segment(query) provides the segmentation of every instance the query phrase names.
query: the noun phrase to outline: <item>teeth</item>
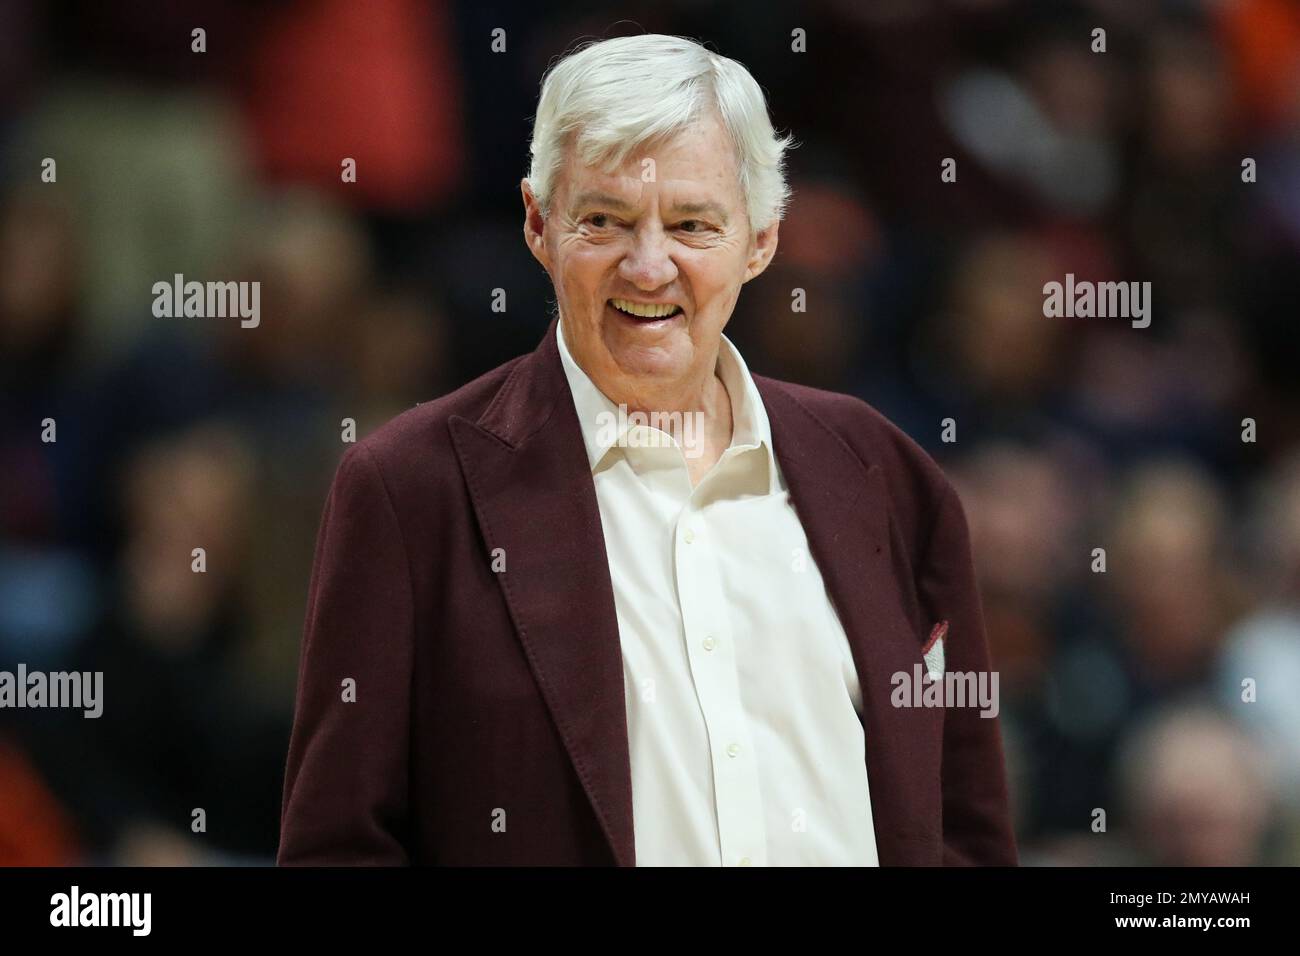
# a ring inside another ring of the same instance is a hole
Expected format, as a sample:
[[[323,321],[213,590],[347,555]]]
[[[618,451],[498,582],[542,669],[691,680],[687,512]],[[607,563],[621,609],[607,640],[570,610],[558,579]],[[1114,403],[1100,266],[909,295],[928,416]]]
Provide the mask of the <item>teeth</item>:
[[[668,316],[680,311],[678,306],[671,304],[641,304],[618,298],[610,299],[612,305],[619,310],[639,317],[656,318]]]

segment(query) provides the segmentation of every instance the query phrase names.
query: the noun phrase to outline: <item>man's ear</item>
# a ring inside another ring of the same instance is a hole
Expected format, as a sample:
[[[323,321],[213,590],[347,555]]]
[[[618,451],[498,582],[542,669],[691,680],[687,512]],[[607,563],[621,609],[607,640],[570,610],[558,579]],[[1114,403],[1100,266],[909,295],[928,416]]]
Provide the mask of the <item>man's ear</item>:
[[[767,268],[775,253],[778,243],[779,219],[765,229],[758,232],[753,240],[743,282],[747,282],[760,274]]]
[[[549,271],[549,257],[545,246],[544,231],[545,220],[539,203],[526,176],[521,181],[521,192],[525,209],[524,236],[527,246],[537,260]]]

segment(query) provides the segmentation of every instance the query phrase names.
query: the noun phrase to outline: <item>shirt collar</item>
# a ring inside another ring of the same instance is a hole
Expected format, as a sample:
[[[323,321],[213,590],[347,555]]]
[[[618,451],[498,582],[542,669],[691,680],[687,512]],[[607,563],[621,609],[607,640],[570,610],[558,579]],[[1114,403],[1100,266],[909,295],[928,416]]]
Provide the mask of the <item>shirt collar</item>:
[[[732,406],[733,433],[730,448],[760,448],[767,462],[770,494],[778,490],[778,474],[774,454],[769,420],[761,396],[739,351],[725,335],[721,335],[718,356],[717,372],[727,390]],[[571,355],[564,337],[563,321],[556,322],[557,344],[565,374],[572,394],[590,466],[594,472],[611,447],[617,443],[622,432],[600,427],[600,422],[618,419],[618,407],[603,394]]]

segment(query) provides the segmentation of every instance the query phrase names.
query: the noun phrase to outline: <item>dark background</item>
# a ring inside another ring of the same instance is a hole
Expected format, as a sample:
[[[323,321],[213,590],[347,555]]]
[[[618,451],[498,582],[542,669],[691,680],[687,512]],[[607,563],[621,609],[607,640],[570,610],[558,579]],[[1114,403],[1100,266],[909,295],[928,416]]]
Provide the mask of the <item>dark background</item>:
[[[789,160],[794,197],[773,266],[745,289],[728,330],[754,371],[860,395],[935,454],[959,486],[971,523],[1002,707],[1021,853],[1026,864],[1252,864],[1300,862],[1300,414],[1296,324],[1300,276],[1300,4],[1291,0],[1026,2],[1003,0],[854,2],[430,3],[405,0],[53,2],[0,0],[0,668],[103,670],[105,715],[0,710],[0,863],[271,863],[314,535],[349,417],[359,434],[535,346],[550,319],[550,282],[523,245],[519,188],[541,76],[574,41],[642,31],[689,35],[746,64],[767,92],[775,123],[800,141]],[[151,286],[180,272],[188,279],[261,281],[261,327],[242,330],[237,319],[154,318]],[[1115,318],[1045,319],[1042,285],[1065,277],[1153,283],[1151,328]],[[207,548],[208,572],[191,573],[191,549]],[[957,159],[958,182],[940,182],[942,158]],[[357,160],[357,183],[340,182],[342,158]],[[40,181],[42,158],[57,160],[57,183]],[[791,289],[807,290],[808,311],[791,312]],[[41,442],[42,419],[56,419],[58,442]],[[1257,160],[1258,182],[1242,183],[1243,158]],[[957,442],[940,442],[942,419],[956,420]],[[194,807],[207,811],[207,832],[190,832]],[[193,28],[206,29],[207,53],[191,52]],[[1106,29],[1107,52],[1091,52],[1093,28]],[[1106,549],[1106,573],[1092,572],[1093,548]],[[507,290],[507,312],[490,310],[495,288]],[[1242,702],[1242,680],[1256,680],[1258,700]],[[1241,441],[1245,417],[1256,420],[1257,442]],[[806,30],[807,52],[791,51],[794,29]],[[493,29],[505,30],[506,52],[491,52]]]

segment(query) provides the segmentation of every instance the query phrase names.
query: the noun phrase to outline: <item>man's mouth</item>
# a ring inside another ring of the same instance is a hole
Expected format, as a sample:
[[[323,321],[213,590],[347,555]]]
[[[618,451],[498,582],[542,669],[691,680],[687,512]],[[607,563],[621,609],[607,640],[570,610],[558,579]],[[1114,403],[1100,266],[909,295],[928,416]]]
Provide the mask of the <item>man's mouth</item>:
[[[683,308],[675,304],[669,303],[639,303],[620,298],[609,299],[609,305],[620,312],[636,318],[647,320],[655,320],[673,317],[681,313]]]

